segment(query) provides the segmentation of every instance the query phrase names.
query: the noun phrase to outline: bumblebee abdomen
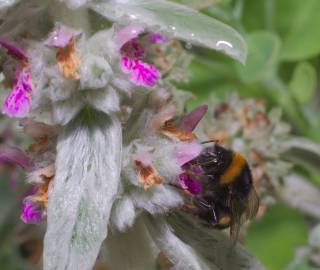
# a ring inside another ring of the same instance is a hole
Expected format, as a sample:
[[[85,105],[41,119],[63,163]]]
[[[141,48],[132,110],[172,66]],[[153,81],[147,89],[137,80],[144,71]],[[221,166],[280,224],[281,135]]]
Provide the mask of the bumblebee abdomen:
[[[234,152],[232,158],[231,162],[220,177],[219,180],[220,184],[225,185],[231,184],[232,183],[236,181],[237,179],[241,174],[244,168],[247,164],[246,160],[240,153]]]
[[[253,182],[252,178],[251,171],[247,163],[243,166],[243,167],[240,173],[236,178],[233,184],[233,189],[236,190],[236,196],[239,198],[237,199],[242,199],[247,198],[250,192],[253,188]]]

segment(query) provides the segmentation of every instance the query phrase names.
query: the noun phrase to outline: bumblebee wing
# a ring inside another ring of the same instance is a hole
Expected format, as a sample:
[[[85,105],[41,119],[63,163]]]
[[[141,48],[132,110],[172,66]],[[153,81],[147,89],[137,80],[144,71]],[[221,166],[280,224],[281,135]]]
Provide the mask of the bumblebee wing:
[[[230,228],[230,236],[233,242],[236,242],[239,236],[240,230],[242,225],[247,219],[245,215],[244,216],[244,212],[247,206],[246,207],[246,202],[241,200],[231,200],[230,204],[231,216],[232,218]]]
[[[246,212],[246,219],[253,219],[256,215],[259,208],[259,198],[254,188],[255,187],[253,187],[250,192],[248,196],[248,204]]]
[[[235,241],[237,240],[240,232],[241,226],[248,220],[254,218],[258,210],[259,204],[259,198],[254,188],[252,188],[246,199],[231,200],[230,208],[231,208],[232,219],[230,229],[231,240]]]
[[[237,241],[239,237],[241,226],[240,222],[235,221],[233,220],[230,226],[230,237],[233,243],[235,244]]]

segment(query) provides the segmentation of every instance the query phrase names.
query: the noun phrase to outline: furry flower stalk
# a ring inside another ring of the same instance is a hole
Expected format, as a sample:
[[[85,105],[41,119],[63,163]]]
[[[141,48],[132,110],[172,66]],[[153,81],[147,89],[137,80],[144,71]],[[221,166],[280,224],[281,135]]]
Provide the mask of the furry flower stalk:
[[[180,40],[221,51],[242,62],[246,59],[246,46],[240,35],[229,27],[192,9],[165,0],[109,1],[69,0],[62,1],[36,0],[10,1],[3,12],[4,17],[0,26],[1,66],[5,80],[2,87],[12,91],[4,102],[3,111],[10,117],[23,118],[20,123],[25,133],[35,140],[26,151],[33,165],[28,171],[27,178],[32,187],[23,204],[22,221],[29,223],[38,223],[46,220],[47,228],[44,239],[43,266],[45,270],[65,269],[72,270],[79,269],[88,270],[93,268],[97,258],[104,259],[108,269],[166,269],[173,266],[177,270],[236,269],[262,269],[260,263],[239,244],[230,255],[227,250],[230,246],[229,240],[219,231],[209,231],[185,216],[190,208],[189,200],[194,201],[198,195],[206,190],[201,181],[207,177],[202,167],[186,166],[202,156],[206,148],[196,134],[195,129],[208,109],[205,105],[188,114],[182,114],[183,102],[175,98],[178,91],[172,83],[178,62],[173,52],[182,51]],[[195,238],[192,231],[196,228],[203,241]]]

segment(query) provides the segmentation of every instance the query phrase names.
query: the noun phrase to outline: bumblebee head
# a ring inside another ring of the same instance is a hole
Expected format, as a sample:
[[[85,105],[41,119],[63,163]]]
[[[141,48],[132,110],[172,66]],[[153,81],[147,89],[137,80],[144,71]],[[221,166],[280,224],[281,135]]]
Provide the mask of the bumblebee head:
[[[228,167],[232,161],[233,152],[217,144],[212,145],[214,146],[206,147],[201,153],[193,162],[202,168],[205,174],[206,175],[210,176],[216,179],[217,178],[224,173],[224,172]]]

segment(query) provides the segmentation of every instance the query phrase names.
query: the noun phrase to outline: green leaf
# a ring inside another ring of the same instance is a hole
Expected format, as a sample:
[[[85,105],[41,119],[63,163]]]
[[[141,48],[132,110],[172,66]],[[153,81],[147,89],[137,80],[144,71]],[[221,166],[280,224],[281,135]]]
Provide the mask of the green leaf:
[[[240,34],[230,27],[208,16],[202,14],[186,6],[181,5],[163,0],[145,0],[125,1],[116,0],[98,4],[91,4],[91,8],[102,15],[111,20],[123,23],[139,23],[147,26],[150,30],[155,31],[163,32],[182,40],[198,45],[221,51],[243,63],[245,62],[247,54],[247,48],[245,43]]]
[[[264,270],[265,268],[256,257],[239,243],[232,243],[229,237],[220,231],[205,226],[193,218],[183,214],[173,214],[167,217],[167,221],[172,228],[175,235],[190,247],[195,250],[198,255],[204,258],[209,267],[209,268],[204,267],[199,269],[213,269],[238,270]],[[154,229],[157,233],[161,228],[155,219],[153,222]]]
[[[266,266],[268,270],[277,270],[282,269],[292,260],[296,246],[307,242],[307,228],[302,215],[296,211],[293,210],[282,205],[278,205],[269,208],[264,216],[261,220],[252,223],[249,229],[246,240],[245,245],[249,250],[253,251],[255,255],[259,257]]]
[[[282,0],[280,1],[274,1],[275,5],[274,9],[276,13],[275,22],[277,29],[282,36],[283,42],[281,56],[282,60],[291,61],[297,61],[313,57],[320,53],[320,42],[319,44],[320,34],[319,28],[320,26],[320,0]]]
[[[206,8],[212,5],[217,1],[215,0],[172,0],[170,1],[174,2],[188,6],[194,9],[198,9],[198,10]]]
[[[265,25],[266,18],[265,7],[265,1],[261,0],[257,1],[258,0],[246,0],[244,6],[242,20],[242,22],[246,30],[249,32],[261,30],[266,28]]]
[[[264,31],[259,32],[255,32],[250,34],[245,38],[248,44],[249,55],[245,66],[237,65],[237,70],[240,77],[244,82],[254,82],[260,80],[265,77],[269,75],[275,68],[278,62],[278,58],[280,49],[280,41],[278,37],[274,34],[270,32]]]
[[[304,104],[308,103],[311,100],[315,93],[317,80],[317,75],[315,70],[313,66],[307,62],[302,62],[304,63],[299,63],[296,67],[294,71],[293,76],[290,82],[289,87],[294,97],[299,103]]]

